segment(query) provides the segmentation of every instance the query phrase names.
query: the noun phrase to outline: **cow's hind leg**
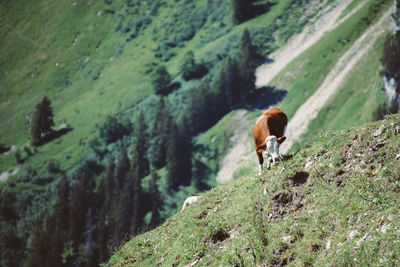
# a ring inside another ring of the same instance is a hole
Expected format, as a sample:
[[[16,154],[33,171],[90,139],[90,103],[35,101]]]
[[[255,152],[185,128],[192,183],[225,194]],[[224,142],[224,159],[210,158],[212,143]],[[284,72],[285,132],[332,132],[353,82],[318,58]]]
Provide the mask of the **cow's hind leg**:
[[[257,154],[260,166],[258,174],[260,176],[262,175],[263,165],[263,163],[264,161],[262,152],[255,151],[257,152]]]

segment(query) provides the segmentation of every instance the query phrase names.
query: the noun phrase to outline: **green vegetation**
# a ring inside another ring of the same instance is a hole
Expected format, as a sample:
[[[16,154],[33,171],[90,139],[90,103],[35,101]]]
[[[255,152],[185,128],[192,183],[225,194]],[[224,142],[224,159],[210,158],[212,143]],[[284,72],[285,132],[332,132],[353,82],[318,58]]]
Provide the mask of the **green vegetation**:
[[[197,266],[216,265],[236,265],[241,266],[290,264],[297,265],[325,265],[336,264],[340,266],[379,265],[398,265],[400,260],[400,251],[397,246],[400,223],[397,200],[399,196],[398,187],[399,160],[396,156],[400,143],[400,115],[395,115],[383,120],[344,132],[329,133],[323,136],[312,146],[295,152],[287,156],[284,161],[274,166],[260,178],[253,176],[243,177],[227,184],[219,185],[214,189],[201,195],[199,201],[169,219],[162,225],[156,229],[133,238],[117,251],[106,266],[142,266],[159,264],[163,266],[182,266],[195,262]]]
[[[322,134],[327,131],[334,130],[346,130],[353,126],[358,126],[373,120],[374,111],[378,109],[378,107],[386,102],[382,89],[384,88],[382,77],[377,71],[381,67],[379,55],[382,51],[384,40],[382,39],[371,49],[372,53],[377,53],[377,55],[363,58],[348,75],[348,79],[340,87],[337,92],[326,104],[320,111],[317,116],[310,124],[306,132],[302,137],[303,142],[310,144]],[[353,88],[364,88],[361,90],[356,90]],[[364,112],[359,112],[360,109]]]
[[[255,119],[258,109],[283,97],[269,87],[262,92],[254,90],[254,69],[272,52],[297,32],[317,13],[318,9],[308,10],[308,6],[319,2],[309,0],[251,1],[249,10],[258,12],[240,22],[232,20],[232,0],[141,1],[137,0],[121,1],[49,2],[41,0],[4,1],[0,5],[0,66],[0,122],[0,152],[11,152],[0,156],[0,171],[19,172],[7,178],[0,185],[0,265],[56,266],[76,264],[94,266],[109,259],[110,251],[132,235],[154,228],[179,210],[182,201],[189,195],[198,194],[215,186],[215,175],[232,133],[231,120],[239,107],[251,110],[245,117]],[[343,27],[322,41],[315,53],[327,51],[329,60],[316,67],[319,81],[346,48],[345,44],[334,52],[338,36],[349,38],[349,44],[388,6],[387,1],[370,2],[346,24],[350,29]],[[46,95],[52,111],[45,118],[53,119],[35,133],[34,150],[30,146],[29,118],[36,106]],[[200,240],[206,240],[205,248],[212,243],[217,244],[235,229],[227,218],[221,221],[216,217]],[[242,201],[231,206],[244,210],[255,202],[249,193]],[[282,104],[303,102],[292,89]],[[234,264],[244,259],[231,252],[223,258]],[[252,169],[245,166],[235,174],[238,178]],[[308,51],[303,63],[318,56]],[[311,73],[316,69],[308,65],[303,73]],[[259,187],[252,178],[248,178],[254,190]],[[372,69],[368,73],[376,77]]]
[[[383,0],[378,1],[370,1],[363,6],[359,11],[352,15],[349,19],[332,31],[294,60],[278,75],[274,79],[270,84],[280,88],[286,89],[289,91],[281,106],[289,118],[293,116],[298,107],[305,102],[310,95],[312,95],[338,60],[371,23],[377,20],[383,12],[388,8],[392,1]]]

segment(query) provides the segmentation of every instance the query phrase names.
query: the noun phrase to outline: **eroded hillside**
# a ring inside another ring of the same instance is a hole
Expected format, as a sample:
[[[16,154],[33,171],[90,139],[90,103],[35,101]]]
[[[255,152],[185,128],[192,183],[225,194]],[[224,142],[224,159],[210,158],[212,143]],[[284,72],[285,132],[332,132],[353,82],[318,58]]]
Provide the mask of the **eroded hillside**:
[[[220,185],[208,192],[201,195],[198,201],[169,219],[157,229],[135,237],[116,252],[107,266],[142,266],[146,265],[175,266],[187,266],[228,265],[251,266],[316,265],[323,266],[398,265],[400,260],[400,251],[397,245],[400,230],[399,203],[400,119],[400,115],[392,115],[384,120],[347,131],[326,134],[310,147],[299,150],[287,155],[284,160],[258,178],[254,176],[243,177],[226,184]]]

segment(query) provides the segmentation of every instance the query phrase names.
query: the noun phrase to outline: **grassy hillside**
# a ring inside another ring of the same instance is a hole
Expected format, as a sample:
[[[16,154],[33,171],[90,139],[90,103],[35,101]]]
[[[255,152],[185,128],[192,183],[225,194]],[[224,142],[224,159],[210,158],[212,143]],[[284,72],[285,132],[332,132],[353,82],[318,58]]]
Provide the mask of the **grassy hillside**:
[[[269,6],[259,16],[239,24],[233,24],[231,0],[141,1],[137,0],[65,1],[16,1],[4,1],[0,3],[0,132],[0,168],[1,178],[0,191],[1,265],[25,265],[36,257],[42,264],[44,258],[60,262],[95,262],[107,260],[108,254],[107,245],[118,243],[129,230],[123,230],[113,222],[120,222],[124,203],[122,195],[134,197],[120,187],[116,189],[108,186],[118,180],[120,184],[131,180],[126,173],[115,171],[111,166],[118,163],[123,147],[127,148],[126,163],[128,169],[135,167],[134,132],[139,112],[144,111],[145,144],[152,137],[155,113],[160,97],[156,95],[151,81],[158,67],[164,64],[172,78],[172,82],[179,85],[164,99],[175,124],[187,113],[205,83],[210,93],[228,58],[238,59],[241,55],[242,36],[247,28],[258,60],[262,60],[292,35],[300,30],[317,12],[319,8],[311,9],[303,16],[309,5],[322,8],[329,5],[329,1],[308,0],[300,2],[292,0],[276,1],[260,1],[259,6]],[[219,164],[210,158],[211,173],[205,177],[190,173],[203,167],[196,162],[183,183],[170,188],[168,177],[175,162],[163,163],[152,169],[154,177],[148,171],[143,173],[138,188],[142,197],[141,214],[136,213],[141,229],[148,229],[156,212],[164,219],[176,211],[178,202],[188,194],[199,192],[214,185],[213,176]],[[49,98],[54,112],[55,131],[63,126],[72,129],[65,134],[38,147],[31,147],[29,118],[37,105],[45,96]],[[182,62],[189,51],[193,52],[195,61],[204,64],[208,71],[204,77],[187,81],[181,77]],[[115,126],[113,119],[128,129],[116,141],[108,142],[101,134],[103,130]],[[61,221],[56,211],[61,206],[77,216],[69,216],[64,226],[56,225]],[[88,224],[96,246],[89,247],[90,253],[84,251],[88,237],[83,226]],[[158,191],[164,201],[152,210],[152,206],[157,200],[152,191]],[[64,227],[54,235],[49,235],[46,243],[42,237],[52,232],[53,227]],[[207,127],[211,127],[217,120],[206,117]],[[240,100],[233,107],[241,107],[245,101]],[[231,111],[232,107],[219,115],[218,119]],[[16,148],[7,154],[2,153],[10,147]],[[194,121],[199,114],[194,113],[189,119]],[[190,147],[190,140],[196,132],[186,137]],[[224,146],[218,146],[218,153],[223,153]],[[59,245],[45,249],[51,242]],[[6,171],[18,173],[8,177]],[[77,208],[76,201],[86,203]],[[155,155],[147,151],[147,159]],[[229,124],[229,116],[223,126]]]
[[[146,1],[137,0],[71,1],[20,0],[0,2],[0,216],[0,265],[35,265],[35,260],[49,266],[74,263],[95,265],[108,259],[110,246],[114,247],[129,234],[150,229],[177,211],[181,202],[187,195],[196,194],[216,185],[215,177],[234,138],[239,132],[251,139],[250,125],[266,106],[278,103],[290,116],[316,89],[335,63],[368,27],[377,20],[392,2],[388,0],[367,0],[363,7],[335,30],[326,35],[310,49],[290,63],[272,82],[271,87],[255,91],[252,84],[246,87],[244,80],[232,79],[233,68],[228,70],[228,58],[242,68],[238,76],[266,60],[269,54],[285,44],[306,25],[338,2],[329,0],[263,0],[256,3],[264,12],[240,24],[233,23],[232,0],[162,0]],[[376,50],[349,74],[347,83],[320,114],[332,119],[330,124],[318,117],[309,130],[344,129],[369,121],[375,108],[384,101],[380,88],[379,63],[383,40],[374,45]],[[66,126],[70,131],[38,147],[31,146],[29,118],[37,105],[45,96],[49,97],[54,113],[55,130]],[[171,77],[171,92],[163,98],[156,94],[152,80],[160,66],[165,66]],[[198,78],[185,81],[182,69],[183,63],[193,51],[194,61],[208,70]],[[216,219],[210,228],[218,243],[219,235],[239,228],[223,220],[221,226]],[[235,178],[252,172],[253,162],[233,173]],[[102,134],[109,129],[118,131],[119,136],[109,142]],[[342,17],[363,1],[355,0],[343,12]],[[244,33],[248,33],[247,47],[252,47],[252,53],[244,53]],[[232,81],[242,86],[240,93],[232,91]],[[156,113],[162,98],[166,102],[162,113]],[[243,207],[251,206],[255,201],[250,194]],[[348,100],[344,107],[334,104],[344,99]],[[64,222],[59,214],[73,214]],[[165,125],[155,126],[155,121],[166,121]],[[249,177],[253,187],[257,188],[256,180]],[[10,147],[17,148],[9,153],[2,153]],[[7,178],[6,171],[18,173]],[[251,67],[243,58],[252,58]],[[234,254],[224,258],[236,261]],[[155,163],[163,152],[167,156]],[[143,122],[137,115],[144,113]],[[178,172],[186,167],[184,175]],[[239,139],[247,145],[252,143]]]
[[[284,33],[277,34],[284,40],[300,29],[309,17],[302,17],[300,25],[292,29],[295,19],[301,17],[301,10],[306,9],[306,3],[296,4],[289,0],[281,1],[272,6],[271,11],[250,21],[237,25],[232,24],[230,1],[152,1],[148,3],[137,1],[71,1],[51,2],[37,0],[3,2],[0,17],[1,76],[0,111],[0,143],[7,147],[14,145],[22,151],[23,146],[29,146],[29,133],[26,118],[45,95],[51,100],[54,112],[55,128],[67,123],[73,130],[58,140],[40,147],[34,156],[26,158],[25,166],[33,166],[40,171],[45,170],[45,163],[52,159],[58,162],[62,169],[69,169],[81,161],[83,156],[90,152],[88,142],[97,136],[99,126],[103,124],[108,116],[125,117],[131,121],[140,105],[147,110],[154,108],[155,100],[151,97],[154,93],[150,82],[154,68],[164,63],[171,75],[181,83],[180,92],[169,97],[175,113],[179,115],[188,100],[187,91],[199,85],[200,81],[186,82],[179,78],[180,66],[185,53],[190,50],[194,51],[196,60],[205,62],[210,71],[205,80],[213,81],[227,57],[237,55],[241,36],[245,28],[249,28],[260,53],[265,56],[278,46],[272,36],[277,18],[281,17],[278,30],[287,29]],[[2,172],[16,165],[12,152],[8,157],[3,156],[0,165]],[[291,6],[294,13],[284,12]]]
[[[385,12],[392,4],[390,1],[383,0],[381,1],[369,1],[357,12],[331,32],[322,37],[319,41],[294,60],[271,81],[271,85],[288,90],[288,94],[280,106],[291,118],[300,105],[304,103],[307,99],[322,83],[324,79],[339,59],[361,35],[369,26],[379,19],[381,14]],[[363,88],[360,86],[357,84],[357,88]]]
[[[133,238],[118,250],[106,266],[145,266],[152,265],[171,266],[182,266],[192,264],[197,266],[214,265],[254,266],[259,264],[272,265],[314,265],[323,266],[398,265],[400,260],[400,251],[397,244],[399,237],[400,217],[398,217],[400,141],[400,115],[392,115],[383,120],[346,131],[339,131],[326,134],[310,147],[302,149],[286,156],[285,160],[268,170],[259,178],[253,174],[219,186],[208,192],[200,195],[200,200],[169,219],[162,225],[156,229]]]
[[[258,106],[259,110],[250,108],[248,116],[255,118],[262,113],[262,109],[272,105],[280,107],[291,118],[296,111],[321,85],[324,80],[341,57],[356,41],[367,30],[391,7],[392,2],[385,0],[381,1],[352,1],[339,17],[342,18],[358,5],[362,4],[361,8],[335,29],[328,32],[312,46],[286,66],[271,82],[271,86],[287,94],[282,98],[278,98],[271,102],[267,98],[263,100],[264,106]],[[324,132],[334,130],[346,130],[353,126],[361,125],[366,122],[374,120],[373,114],[381,104],[386,102],[383,90],[383,80],[380,73],[382,69],[381,60],[386,33],[378,33],[382,36],[354,67],[350,72],[346,73],[345,80],[339,87],[336,94],[329,100],[319,113],[316,119],[311,122],[307,131],[298,142],[294,144],[294,149],[302,144],[311,144]],[[204,134],[204,140],[210,139],[207,136],[216,134],[214,139],[224,141],[220,144],[203,142],[204,156],[210,151],[214,151],[214,147],[224,147],[228,149],[235,144],[223,137],[229,130],[229,126],[224,128],[221,123]],[[248,173],[254,166],[250,164],[243,168],[242,174]],[[226,154],[226,150],[220,150],[216,157],[223,158]],[[253,121],[248,127],[250,133]],[[252,142],[250,137],[248,142]]]

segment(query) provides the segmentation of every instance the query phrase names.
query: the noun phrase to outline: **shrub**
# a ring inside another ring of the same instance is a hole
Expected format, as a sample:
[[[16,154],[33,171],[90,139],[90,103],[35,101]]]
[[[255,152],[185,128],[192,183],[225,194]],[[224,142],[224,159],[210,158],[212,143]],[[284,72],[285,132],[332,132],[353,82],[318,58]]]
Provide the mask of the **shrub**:
[[[169,92],[169,86],[171,81],[171,77],[166,68],[164,65],[160,65],[155,71],[155,72],[152,79],[152,83],[155,93],[159,95],[167,95]]]
[[[106,121],[100,129],[100,137],[104,140],[106,144],[109,144],[114,142],[131,132],[131,127],[130,123],[124,124],[118,121],[116,118],[109,116]]]
[[[202,77],[207,73],[207,69],[204,64],[205,63],[197,64],[196,63],[194,59],[194,55],[192,51],[188,51],[186,55],[185,56],[182,66],[181,65],[182,77],[186,80],[197,79]]]

